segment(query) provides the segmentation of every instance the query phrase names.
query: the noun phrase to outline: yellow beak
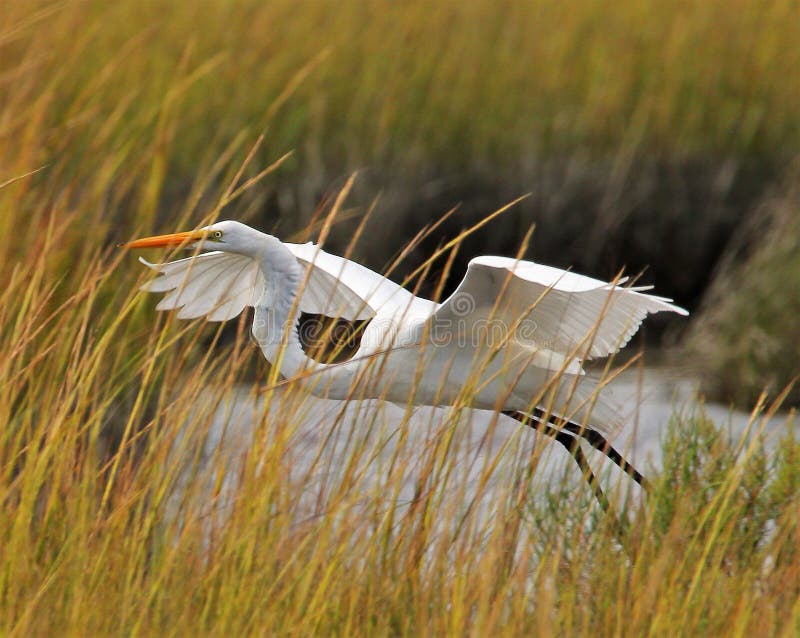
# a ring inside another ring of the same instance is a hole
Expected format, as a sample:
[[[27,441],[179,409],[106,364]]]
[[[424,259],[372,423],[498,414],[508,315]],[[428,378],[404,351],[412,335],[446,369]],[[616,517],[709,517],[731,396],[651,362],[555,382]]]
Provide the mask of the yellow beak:
[[[177,246],[194,241],[203,239],[207,236],[205,231],[191,231],[148,237],[139,239],[129,242],[120,244],[119,247],[126,248],[149,248],[158,247]]]

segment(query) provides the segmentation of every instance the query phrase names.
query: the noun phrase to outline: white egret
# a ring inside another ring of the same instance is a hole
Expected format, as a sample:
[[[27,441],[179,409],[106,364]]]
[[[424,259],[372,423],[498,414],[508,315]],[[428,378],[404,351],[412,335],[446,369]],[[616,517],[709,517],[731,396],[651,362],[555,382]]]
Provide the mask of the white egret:
[[[404,404],[439,405],[467,404],[470,408],[500,411],[558,440],[570,452],[603,506],[608,505],[579,445],[580,438],[600,450],[641,485],[645,480],[607,441],[624,423],[616,406],[583,371],[583,360],[610,356],[626,345],[648,314],[665,311],[688,314],[669,299],[642,293],[646,288],[623,287],[623,280],[610,283],[528,261],[494,256],[477,257],[470,262],[466,276],[453,294],[441,304],[416,296],[394,282],[350,260],[324,252],[313,244],[288,244],[236,221],[223,221],[194,231],[144,238],[124,244],[128,249],[184,245],[202,253],[159,265],[140,260],[160,275],[143,287],[146,291],[167,293],[157,306],[157,310],[178,310],[178,318],[220,321],[236,318],[248,305],[255,308],[252,331],[267,360],[285,377],[303,384],[310,392],[330,398],[375,398]],[[297,326],[301,312],[364,323],[359,346],[348,360],[331,363],[314,360],[307,353]]]

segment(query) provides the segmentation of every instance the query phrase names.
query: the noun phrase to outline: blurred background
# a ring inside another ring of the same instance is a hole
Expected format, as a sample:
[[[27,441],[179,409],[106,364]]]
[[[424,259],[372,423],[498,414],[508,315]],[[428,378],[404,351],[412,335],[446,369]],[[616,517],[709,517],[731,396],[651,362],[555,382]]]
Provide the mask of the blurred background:
[[[347,179],[357,171],[355,186],[325,248],[344,252],[362,218],[373,210],[352,257],[381,272],[418,231],[457,206],[457,210],[392,273],[398,281],[429,257],[438,245],[519,196],[529,196],[468,239],[456,257],[452,289],[475,254],[516,255],[529,228],[535,227],[526,258],[609,279],[623,269],[693,311],[691,320],[657,317],[642,334],[657,352],[701,380],[708,397],[749,408],[766,386],[774,397],[800,370],[800,29],[800,5],[794,0],[699,0],[604,3],[596,0],[349,2],[209,0],[194,3],[147,0],[36,2],[4,2],[0,23],[0,271],[8,278],[48,235],[59,239],[48,253],[48,274],[58,284],[50,304],[69,295],[95,255],[136,234],[180,230],[200,223],[215,211],[290,240],[314,239],[319,228],[311,222],[328,209]],[[221,208],[226,191],[253,148],[254,154],[239,181],[247,181],[290,151],[282,165]],[[800,392],[793,390],[788,402],[800,404]]]

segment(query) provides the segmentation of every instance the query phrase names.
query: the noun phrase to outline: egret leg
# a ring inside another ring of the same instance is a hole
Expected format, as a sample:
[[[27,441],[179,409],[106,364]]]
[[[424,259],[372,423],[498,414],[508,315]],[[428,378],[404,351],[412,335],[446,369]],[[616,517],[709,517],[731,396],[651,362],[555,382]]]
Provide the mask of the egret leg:
[[[635,481],[645,489],[649,488],[648,481],[633,465],[626,461],[622,455],[599,433],[593,430],[583,428],[582,431],[576,432],[570,427],[565,427],[568,431],[577,433],[596,449],[600,451],[604,454],[616,464]],[[568,426],[572,426],[575,424],[569,423]]]
[[[580,439],[570,436],[562,431],[557,431],[555,435],[555,439],[564,446],[574,459],[581,471],[582,475],[586,480],[604,511],[608,512],[611,507],[604,493],[583,452],[580,447]]]
[[[604,511],[609,511],[610,505],[580,446],[580,440],[563,430],[557,429],[535,418],[517,411],[503,411],[504,414],[556,440],[568,451],[575,461],[581,472]]]
[[[581,437],[596,449],[603,453],[635,481],[646,490],[650,488],[647,479],[614,448],[603,435],[596,431],[568,420],[564,420],[553,415],[549,415],[543,410],[537,407],[533,411],[531,418],[541,423],[548,422],[570,433]],[[515,416],[511,411],[504,411],[506,415],[521,421],[519,417]],[[524,415],[518,412],[517,414]]]

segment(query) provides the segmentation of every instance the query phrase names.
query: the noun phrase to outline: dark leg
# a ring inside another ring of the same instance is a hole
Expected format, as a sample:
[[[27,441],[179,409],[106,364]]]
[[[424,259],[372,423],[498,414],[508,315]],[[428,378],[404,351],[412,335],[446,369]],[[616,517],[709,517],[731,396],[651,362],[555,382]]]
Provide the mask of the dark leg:
[[[608,512],[610,508],[609,503],[583,452],[580,447],[580,439],[570,436],[564,432],[558,431],[555,436],[556,441],[562,444],[572,456],[580,469],[583,476],[586,480],[604,511]]]
[[[581,437],[596,449],[602,452],[635,481],[645,489],[649,488],[647,479],[630,464],[607,440],[603,435],[596,431],[580,425],[571,421],[561,419],[553,415],[549,415],[549,422],[559,428]],[[532,418],[545,424],[548,414],[539,407],[533,409]],[[520,421],[509,410],[503,413]]]
[[[649,488],[647,479],[629,463],[624,458],[620,453],[615,450],[601,434],[595,431],[583,428],[579,435],[583,437],[592,446],[603,453],[609,458],[634,480],[645,489]],[[568,428],[568,431],[573,432],[573,428]]]
[[[605,511],[609,511],[609,503],[580,446],[580,440],[572,436],[565,431],[554,428],[540,420],[516,411],[504,411],[503,414],[515,419],[528,426],[558,441],[572,456],[601,506]]]

